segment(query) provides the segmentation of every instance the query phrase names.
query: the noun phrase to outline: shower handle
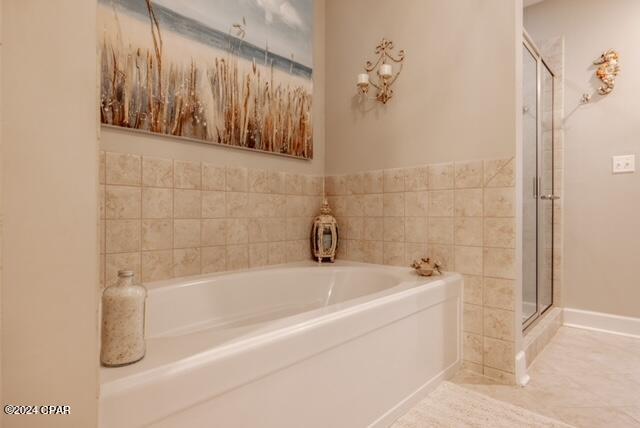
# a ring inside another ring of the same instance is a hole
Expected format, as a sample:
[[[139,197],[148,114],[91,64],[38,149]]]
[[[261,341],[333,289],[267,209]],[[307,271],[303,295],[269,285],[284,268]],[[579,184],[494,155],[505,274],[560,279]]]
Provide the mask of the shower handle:
[[[550,194],[548,195],[542,195],[541,194],[540,199],[545,200],[556,200],[560,199],[560,197],[555,195]]]

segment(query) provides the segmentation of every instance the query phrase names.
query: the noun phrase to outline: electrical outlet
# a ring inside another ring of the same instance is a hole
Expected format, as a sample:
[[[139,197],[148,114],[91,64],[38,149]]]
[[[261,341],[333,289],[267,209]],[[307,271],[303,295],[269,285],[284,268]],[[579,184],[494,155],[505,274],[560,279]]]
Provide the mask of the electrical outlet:
[[[627,173],[631,173],[635,172],[635,155],[621,155],[619,156],[613,156],[612,161],[612,168],[614,174]]]

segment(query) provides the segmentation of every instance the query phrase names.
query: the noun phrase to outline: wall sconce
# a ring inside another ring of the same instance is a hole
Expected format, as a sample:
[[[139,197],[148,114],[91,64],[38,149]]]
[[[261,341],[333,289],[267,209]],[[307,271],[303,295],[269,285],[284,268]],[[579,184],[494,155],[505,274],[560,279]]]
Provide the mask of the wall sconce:
[[[391,87],[396,81],[402,70],[405,57],[405,51],[401,49],[395,57],[392,53],[393,49],[393,42],[383,38],[375,50],[375,54],[379,56],[376,62],[367,61],[365,67],[366,72],[358,75],[357,82],[357,86],[360,93],[364,95],[368,94],[369,88],[371,85],[378,90],[375,99],[385,104],[392,98],[393,94]],[[399,69],[394,75],[393,68],[393,63],[401,65]],[[370,74],[375,71],[374,76],[377,76],[377,82],[371,79]],[[389,59],[392,63],[387,63]]]

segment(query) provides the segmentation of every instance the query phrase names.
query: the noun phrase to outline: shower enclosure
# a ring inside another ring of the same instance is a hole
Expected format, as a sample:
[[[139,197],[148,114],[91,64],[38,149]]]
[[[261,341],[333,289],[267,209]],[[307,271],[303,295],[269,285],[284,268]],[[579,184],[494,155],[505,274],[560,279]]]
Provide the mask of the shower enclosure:
[[[527,328],[553,305],[553,229],[554,201],[559,198],[554,195],[554,75],[529,37],[525,33],[523,51],[523,212],[523,287],[522,300],[523,328]]]

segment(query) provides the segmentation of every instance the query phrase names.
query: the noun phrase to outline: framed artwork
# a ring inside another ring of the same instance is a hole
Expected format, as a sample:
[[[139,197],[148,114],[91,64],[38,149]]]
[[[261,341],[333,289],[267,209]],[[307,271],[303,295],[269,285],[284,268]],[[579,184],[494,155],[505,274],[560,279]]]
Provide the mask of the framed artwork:
[[[312,99],[313,87],[312,74],[313,0],[99,0],[98,18],[101,70],[101,94],[100,101],[101,123],[105,125],[183,138],[208,144],[219,144],[309,159],[313,158]]]

